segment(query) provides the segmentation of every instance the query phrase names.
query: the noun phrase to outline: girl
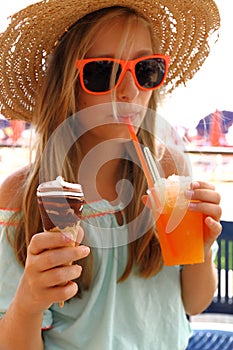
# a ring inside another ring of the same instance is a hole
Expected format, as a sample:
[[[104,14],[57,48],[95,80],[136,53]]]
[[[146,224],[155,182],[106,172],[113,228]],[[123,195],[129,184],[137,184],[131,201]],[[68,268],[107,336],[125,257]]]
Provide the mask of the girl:
[[[18,102],[12,81],[10,101],[2,91],[1,100],[2,109],[8,117],[16,112],[25,119],[30,118],[40,137],[34,163],[7,178],[1,187],[1,229],[0,328],[0,348],[24,350],[123,349],[138,349],[181,350],[186,348],[191,330],[186,315],[200,313],[211,302],[217,283],[216,273],[213,261],[213,244],[221,231],[219,197],[210,183],[194,182],[189,196],[200,202],[189,209],[204,213],[204,245],[205,261],[201,264],[168,267],[164,266],[156,229],[149,219],[150,211],[141,203],[148,187],[144,175],[134,158],[126,121],[126,116],[132,122],[141,144],[149,147],[154,154],[157,150],[153,134],[155,117],[151,118],[151,111],[155,112],[162,85],[170,90],[183,81],[190,79],[207,55],[207,34],[219,26],[218,10],[212,0],[193,1],[189,10],[185,1],[142,1],[59,1],[47,0],[28,7],[17,15],[18,26],[12,21],[18,31],[11,43],[15,50],[2,50],[16,60],[14,66],[26,64],[28,74],[17,77],[24,86],[23,103]],[[65,232],[43,232],[36,197],[36,189],[41,181],[53,180],[59,174],[70,182],[81,182],[87,203],[84,207],[82,224],[75,245]],[[185,167],[166,148],[159,162],[166,177],[174,173],[185,173]],[[8,45],[11,31],[10,26],[1,38],[1,47]],[[209,19],[208,26],[190,25],[190,9],[197,23],[204,23],[204,18]],[[62,309],[56,304],[62,300],[67,301]],[[4,62],[10,64],[10,58],[4,57]],[[1,88],[4,73],[1,68]],[[183,26],[183,37],[178,26]],[[26,41],[26,31],[31,40]],[[34,77],[29,73],[33,67]],[[129,191],[129,182],[134,190]],[[194,41],[187,35],[192,33]]]

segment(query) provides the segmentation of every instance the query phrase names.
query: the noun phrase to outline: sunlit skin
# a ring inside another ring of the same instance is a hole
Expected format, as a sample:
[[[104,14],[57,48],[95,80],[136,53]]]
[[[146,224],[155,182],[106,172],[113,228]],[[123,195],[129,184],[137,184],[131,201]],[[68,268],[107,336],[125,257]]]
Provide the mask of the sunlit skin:
[[[121,38],[124,33],[124,23],[125,19],[118,19],[113,23],[112,21],[98,32],[95,36],[93,45],[86,55],[87,58],[94,57],[114,57],[128,60],[138,58],[147,55],[153,54],[153,53],[150,35],[148,30],[142,22],[136,23],[134,19],[131,24],[130,33],[133,33],[126,41],[121,57],[117,57],[117,52]],[[114,138],[129,138],[129,134],[127,129],[123,124],[113,125],[110,123],[114,122],[113,116],[107,113],[101,116],[103,123],[108,123],[108,125],[92,130],[83,137],[82,144],[82,149],[84,152],[98,143],[107,140]],[[116,89],[116,102],[125,102],[131,104],[137,104],[144,107],[147,107],[152,93],[152,91],[144,91],[139,89],[136,85],[131,72],[127,71],[121,83]],[[88,107],[111,102],[112,100],[112,94],[110,93],[98,96],[85,93],[80,87],[77,104],[79,111]],[[93,118],[95,117],[93,113]]]
[[[108,110],[100,115],[98,106],[112,102],[112,92],[102,95],[96,95],[88,94],[80,88],[78,94],[77,102],[78,110],[82,110],[92,106],[93,115],[89,118],[96,118],[104,124],[94,128],[83,119],[82,122],[88,130],[79,140],[81,146],[82,154],[85,155],[92,149],[94,157],[100,158],[104,153],[98,151],[97,145],[105,141],[108,141],[109,162],[103,161],[103,165],[95,178],[98,192],[101,197],[111,201],[117,198],[117,194],[115,189],[119,172],[117,171],[122,150],[125,142],[129,141],[130,137],[127,126],[123,121],[127,115],[120,115],[120,123],[115,121],[114,117]],[[114,24],[112,21],[95,34],[93,45],[87,53],[86,57],[115,57],[123,59],[133,59],[148,55],[153,54],[151,39],[149,32],[143,22],[138,22],[132,21],[130,31],[131,35],[127,38],[121,57],[117,57],[117,52],[121,38],[124,33],[124,19],[117,18]],[[129,104],[127,110],[131,110],[136,104],[146,108],[151,97],[152,91],[144,91],[138,88],[130,71],[126,71],[122,81],[116,89],[115,94],[116,102],[123,102]],[[97,199],[94,193],[92,177],[90,179],[90,172],[95,172],[91,156],[85,168],[89,170],[80,175],[80,181],[83,185],[86,195],[93,199]],[[136,117],[132,113],[132,118]],[[142,116],[135,118],[144,118]]]

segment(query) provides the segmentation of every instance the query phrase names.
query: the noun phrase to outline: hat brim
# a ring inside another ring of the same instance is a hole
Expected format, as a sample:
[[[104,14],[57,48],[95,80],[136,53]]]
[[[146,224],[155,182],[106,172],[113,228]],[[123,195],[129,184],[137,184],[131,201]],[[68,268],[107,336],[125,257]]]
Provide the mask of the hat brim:
[[[27,7],[11,17],[11,22],[5,32],[0,35],[0,112],[6,117],[12,119],[22,119],[30,122],[34,108],[37,92],[43,78],[47,56],[53,51],[60,37],[78,20],[87,14],[99,9],[114,6],[120,6],[129,7],[135,10],[144,17],[151,21],[155,34],[161,44],[160,53],[171,55],[171,61],[167,78],[165,83],[168,90],[172,90],[177,86],[190,80],[202,65],[209,53],[209,36],[220,27],[220,19],[218,9],[213,0],[118,0],[44,0]]]

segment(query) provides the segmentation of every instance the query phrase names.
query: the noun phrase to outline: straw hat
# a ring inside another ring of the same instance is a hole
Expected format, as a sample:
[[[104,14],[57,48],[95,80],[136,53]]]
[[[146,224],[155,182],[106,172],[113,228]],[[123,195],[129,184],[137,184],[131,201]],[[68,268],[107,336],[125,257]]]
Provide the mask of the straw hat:
[[[114,6],[123,6],[133,8],[152,23],[156,35],[161,43],[160,53],[171,55],[171,62],[166,82],[167,90],[172,90],[177,86],[190,80],[199,69],[208,55],[209,51],[208,41],[211,34],[219,28],[220,24],[219,12],[213,0],[43,0],[27,7],[11,17],[11,22],[5,32],[0,35],[0,112],[8,118],[30,121],[35,104],[36,94],[44,75],[46,58],[52,52],[62,34],[79,19],[89,13],[99,9]]]

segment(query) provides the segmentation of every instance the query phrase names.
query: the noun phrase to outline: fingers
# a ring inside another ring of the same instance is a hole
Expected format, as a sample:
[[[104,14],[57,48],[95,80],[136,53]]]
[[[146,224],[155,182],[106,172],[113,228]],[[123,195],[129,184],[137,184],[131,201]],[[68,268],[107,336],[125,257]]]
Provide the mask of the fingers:
[[[215,186],[213,184],[201,181],[195,181],[191,183],[190,188],[194,190],[195,189],[199,189],[204,188],[202,189],[206,188],[205,189],[213,190],[214,191],[215,190]]]
[[[78,232],[77,240],[76,244],[70,235],[63,232],[50,232],[46,231],[42,233],[34,234],[28,247],[28,252],[25,266],[24,275],[22,280],[23,290],[28,290],[27,295],[30,295],[29,301],[39,309],[47,308],[51,303],[58,302],[62,300],[66,300],[74,296],[78,290],[78,285],[72,281],[79,278],[82,272],[82,267],[77,264],[71,264],[75,261],[78,261],[88,256],[90,252],[90,248],[80,244],[83,238],[83,230],[80,228]]]
[[[45,274],[41,274],[41,282],[48,287],[51,287],[65,285],[67,284],[67,281],[71,281],[76,279],[80,277],[82,271],[82,267],[78,265],[75,264],[73,265],[58,267],[52,270],[48,270]]]
[[[149,208],[152,209],[152,207],[149,195],[143,195],[141,199],[143,204],[145,204],[143,205]]]
[[[193,211],[196,211],[201,212],[207,216],[209,216],[218,221],[220,220],[222,214],[222,210],[220,206],[220,202],[221,198],[218,192],[216,192],[214,186],[210,184],[203,182],[196,182],[191,184],[191,189],[186,192],[186,196],[192,201],[189,204],[189,209]]]
[[[39,233],[33,236],[30,243],[29,248],[30,253],[36,255],[42,253],[44,250],[60,248],[66,246],[70,246],[74,245],[74,242],[72,237],[69,233],[63,232],[56,232],[44,231],[46,232]],[[81,243],[84,234],[82,229],[80,226],[77,235],[77,243]]]
[[[90,248],[83,245],[79,245],[79,243],[74,244],[74,242],[71,237],[65,233],[59,232],[52,232],[44,231],[46,232],[35,234],[32,238],[28,248],[28,258],[27,260],[30,270],[38,271],[42,272],[60,266],[72,264],[72,262],[85,258],[90,252]],[[83,230],[80,228],[78,233],[77,240],[81,241],[83,238]]]
[[[209,216],[218,221],[220,220],[222,214],[222,210],[220,206],[212,203],[202,202],[190,202],[189,205],[189,209],[193,211],[200,212],[207,216]]]
[[[82,241],[84,237],[84,232],[82,228],[83,227],[79,227],[76,239],[76,243],[77,245],[81,244]],[[66,234],[65,232],[64,234]]]
[[[51,288],[53,291],[53,303],[60,303],[61,300],[65,301],[72,298],[73,296],[77,294],[78,290],[78,286],[75,282],[71,281],[68,281],[65,286],[58,286],[54,289],[55,288]]]
[[[222,226],[219,222],[215,220],[210,217],[206,217],[205,219],[205,223],[208,228],[209,228],[209,232],[211,232],[211,236],[215,239],[221,234],[222,230]]]
[[[39,266],[40,271],[45,271],[60,266],[72,264],[72,262],[80,260],[88,256],[90,251],[89,247],[83,246],[79,246],[64,247],[57,249],[53,249],[47,250],[38,255],[34,255],[31,261],[32,269],[36,266],[32,266],[35,265]]]
[[[205,182],[199,181],[201,182],[195,182],[191,184],[190,189],[187,194],[187,197],[192,200],[189,204],[189,210],[200,212],[204,214],[204,237],[205,249],[209,250],[214,242],[218,237],[222,231],[222,227],[220,223],[220,219],[222,214],[222,210],[219,204],[221,199],[220,194],[215,191],[215,187],[211,184]]]
[[[222,229],[222,228],[221,224],[217,221],[210,217],[206,217],[204,221],[205,225],[204,230],[204,244],[205,254],[208,254],[209,250],[210,251],[213,244],[221,233]]]
[[[65,301],[71,298],[77,294],[78,290],[78,286],[76,282],[70,280],[64,285],[58,285],[50,287],[39,289],[39,285],[37,288],[37,292],[39,293],[36,293],[32,290],[28,297],[27,302],[29,298],[33,300],[28,303],[29,306],[33,304],[34,309],[38,310],[38,312],[42,312],[53,304],[56,303],[60,303],[61,300]],[[25,289],[23,286],[23,290]]]
[[[187,196],[193,200],[201,201],[215,204],[219,204],[221,199],[219,193],[209,189],[195,189],[197,190],[193,190],[187,191]]]

